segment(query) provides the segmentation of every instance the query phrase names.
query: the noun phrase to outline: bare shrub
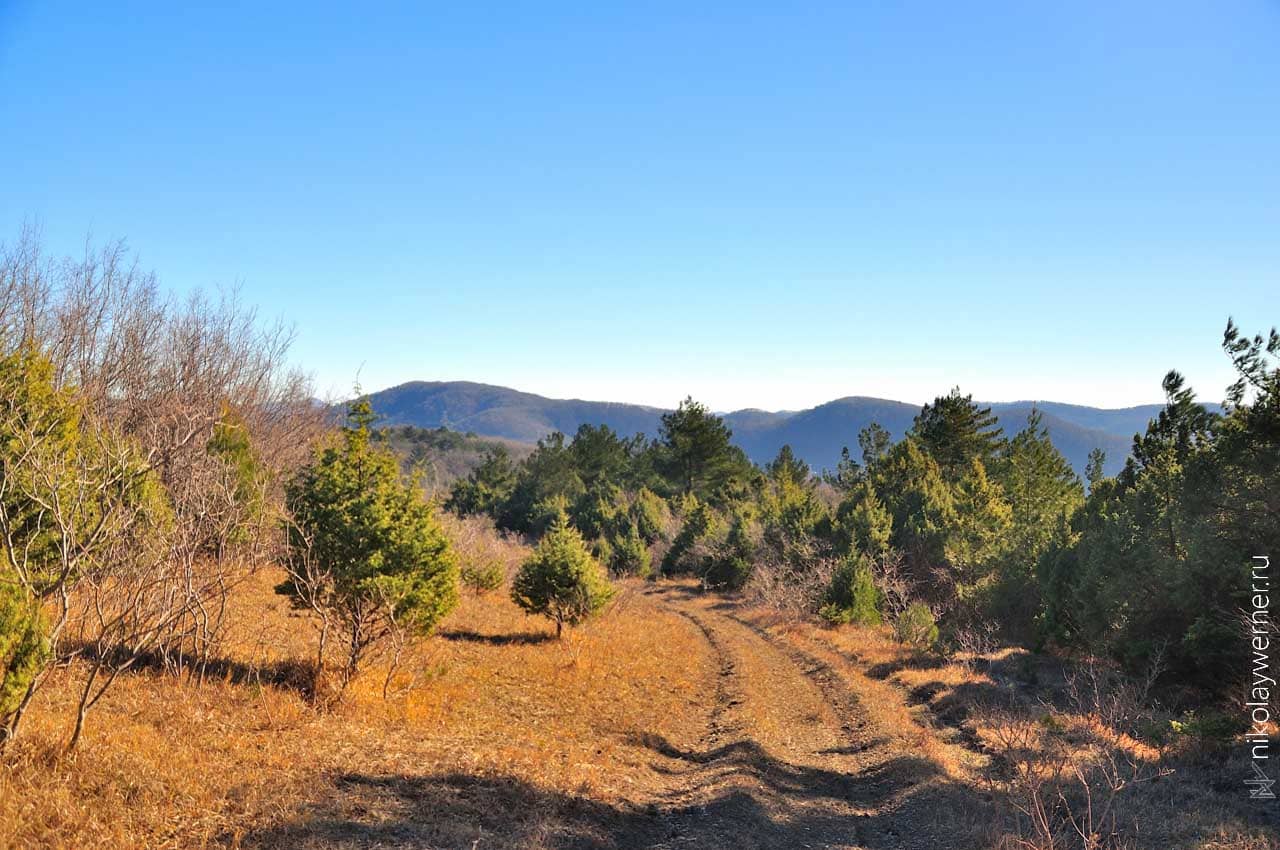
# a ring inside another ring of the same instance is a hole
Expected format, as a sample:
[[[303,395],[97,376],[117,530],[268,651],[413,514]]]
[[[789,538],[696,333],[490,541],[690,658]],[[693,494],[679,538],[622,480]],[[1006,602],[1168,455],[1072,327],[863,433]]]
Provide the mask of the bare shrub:
[[[172,670],[202,670],[226,629],[227,595],[249,570],[274,555],[280,543],[281,472],[299,464],[322,425],[322,411],[311,398],[308,380],[285,364],[293,333],[283,325],[262,323],[231,294],[212,300],[197,294],[180,301],[160,293],[154,275],[142,271],[121,242],[75,259],[56,260],[40,252],[38,234],[28,230],[11,246],[0,248],[0,353],[34,352],[51,363],[51,386],[74,396],[86,445],[78,462],[99,464],[99,476],[70,503],[64,496],[41,516],[45,527],[65,530],[64,568],[56,582],[29,588],[36,597],[57,603],[52,626],[59,665],[78,655],[93,660],[73,743],[87,711],[121,670],[154,653]],[[43,449],[49,436],[33,432],[18,437],[16,463],[29,471],[21,498],[29,499],[84,474]],[[164,506],[164,522],[128,518],[120,493],[145,481]],[[10,572],[19,571],[22,529],[6,528]],[[80,516],[106,497],[111,522],[85,525]]]
[[[462,570],[489,565],[496,565],[501,571],[503,584],[509,584],[530,552],[530,548],[521,536],[514,532],[498,529],[490,517],[479,515],[461,517],[442,510],[437,514],[442,528],[458,555]]]
[[[1011,829],[1003,838],[1001,846],[1029,850],[1118,850],[1135,846],[1139,813],[1126,802],[1133,787],[1172,773],[1163,761],[1163,753],[1129,737],[1134,730],[1153,721],[1156,711],[1150,701],[1151,688],[1160,671],[1158,658],[1143,678],[1130,681],[1092,660],[1066,676],[1066,700],[1074,714],[1061,719],[1051,708],[1038,716],[1025,705],[984,709],[982,725],[991,728],[994,754],[1004,773],[1002,793],[1010,814]]]
[[[827,591],[840,564],[840,559],[832,555],[820,553],[810,545],[801,557],[781,557],[766,547],[762,556],[756,563],[745,589],[746,598],[750,603],[768,608],[790,617],[803,617],[816,613],[823,603]]]

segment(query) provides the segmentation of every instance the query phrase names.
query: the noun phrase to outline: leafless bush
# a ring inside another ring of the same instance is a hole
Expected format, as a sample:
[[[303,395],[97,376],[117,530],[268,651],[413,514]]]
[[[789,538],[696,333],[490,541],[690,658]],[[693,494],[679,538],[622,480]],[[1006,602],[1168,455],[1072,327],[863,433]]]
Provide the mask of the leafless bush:
[[[55,260],[40,252],[38,234],[26,230],[12,246],[0,248],[0,353],[35,351],[52,363],[54,386],[75,395],[86,436],[100,448],[82,456],[116,468],[101,469],[78,503],[51,505],[41,516],[47,527],[65,531],[64,566],[55,584],[31,590],[39,598],[57,601],[53,629],[59,664],[69,660],[65,631],[73,621],[78,654],[93,660],[73,742],[88,710],[117,675],[144,652],[157,652],[172,669],[201,670],[224,634],[227,595],[235,583],[278,548],[282,474],[300,463],[322,425],[322,410],[312,401],[307,380],[285,363],[293,333],[284,325],[263,323],[231,293],[212,300],[197,294],[180,301],[160,293],[154,275],[142,271],[121,242],[76,259]],[[147,527],[145,541],[136,540],[122,500],[115,498],[111,521],[85,527],[76,515],[134,485],[123,477],[141,475],[158,484],[167,520]],[[30,432],[13,444],[17,463],[29,469],[25,485],[6,480],[6,488],[25,486],[24,500],[67,490],[67,483],[88,480],[40,447],[48,436]],[[19,571],[22,530],[14,526],[4,535],[12,571]],[[215,450],[218,436],[234,448],[229,452]]]
[[[1145,723],[1149,724],[1153,718],[1152,690],[1163,671],[1163,647],[1156,651],[1141,678],[1130,678],[1092,658],[1088,659],[1082,666],[1068,671],[1065,675],[1065,689],[1069,703],[1076,712],[1092,719],[1106,729],[1132,735]]]
[[[1143,679],[1129,680],[1093,661],[1066,677],[1067,700],[1074,715],[1068,722],[1083,723],[1090,733],[1083,743],[1071,735],[1051,708],[1037,717],[1027,705],[985,710],[981,725],[993,729],[994,754],[1005,773],[1002,792],[1011,812],[1012,830],[1004,837],[1003,846],[1025,850],[1119,850],[1132,846],[1137,832],[1137,815],[1126,812],[1126,794],[1135,786],[1169,774],[1160,752],[1144,747],[1126,736],[1135,728],[1155,716],[1149,693],[1161,670],[1158,656]]]
[[[899,553],[891,551],[871,559],[871,567],[873,580],[880,593],[885,614],[895,620],[903,614],[916,599],[913,583],[907,578],[903,558]]]
[[[515,532],[498,529],[491,518],[484,516],[459,517],[446,511],[440,511],[438,516],[445,534],[449,539],[463,564],[495,563],[500,564],[508,586],[529,553],[529,545]]]
[[[1026,850],[1123,850],[1132,846],[1137,831],[1136,820],[1122,815],[1123,794],[1133,786],[1166,773],[1158,766],[1148,765],[1115,747],[1101,747],[1087,757],[1073,751],[1056,734],[1035,720],[1011,715],[991,720],[996,726],[995,750],[1007,770],[1003,796],[1012,815],[1011,829],[1002,837],[1001,846]]]
[[[782,557],[766,548],[763,555],[756,563],[745,589],[748,602],[772,609],[787,616],[798,617],[808,616],[818,610],[839,564],[839,558],[826,554],[822,554],[811,548],[802,558]]]
[[[983,657],[999,648],[998,625],[990,621],[978,620],[965,625],[957,630],[952,639],[955,655],[955,661],[971,671],[977,666]]]

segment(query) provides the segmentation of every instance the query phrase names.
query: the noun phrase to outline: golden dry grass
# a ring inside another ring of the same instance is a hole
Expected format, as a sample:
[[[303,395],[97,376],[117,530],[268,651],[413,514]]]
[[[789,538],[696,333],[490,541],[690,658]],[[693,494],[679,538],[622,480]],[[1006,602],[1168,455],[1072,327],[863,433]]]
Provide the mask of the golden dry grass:
[[[910,846],[931,846],[928,829],[948,827],[953,847],[993,847],[1001,838],[991,799],[998,798],[996,751],[1004,725],[1032,722],[1036,735],[1072,742],[1080,759],[1101,741],[1141,759],[1153,756],[1142,741],[1099,726],[1097,719],[1054,706],[1052,730],[1039,722],[1048,709],[1008,672],[1041,662],[1017,650],[950,660],[907,652],[882,630],[821,627],[697,595],[692,585],[627,583],[607,615],[555,642],[549,624],[521,613],[501,591],[480,597],[468,593],[436,635],[413,651],[383,699],[384,667],[377,662],[353,684],[347,703],[332,712],[317,711],[295,688],[272,680],[271,670],[311,657],[314,633],[272,588],[281,575],[264,570],[237,589],[226,679],[197,683],[146,670],[124,676],[91,715],[80,750],[61,755],[74,695],[74,671],[59,671],[36,699],[20,738],[0,765],[0,848],[376,847],[541,848],[650,846],[657,809],[698,824],[705,806],[726,825],[670,846],[783,847],[772,838],[808,821],[836,835],[851,816],[850,846],[889,846],[911,830],[919,830]],[[1199,762],[1187,756],[1171,777],[1143,785],[1132,797],[1145,829],[1137,847],[1257,850],[1277,845],[1241,796],[1239,762]],[[991,698],[1014,693],[1021,713],[998,715],[982,710]],[[498,548],[514,564],[523,550],[509,539]],[[829,804],[863,811],[831,820]],[[734,835],[734,823],[749,831],[777,830],[767,836]],[[1058,675],[1044,662],[1042,686]]]
[[[429,679],[384,701],[381,669],[372,669],[353,684],[349,701],[334,713],[317,712],[296,691],[251,681],[191,683],[147,671],[123,677],[92,714],[80,749],[71,756],[58,755],[73,698],[71,677],[61,671],[39,695],[0,773],[0,847],[193,847],[254,843],[293,820],[338,777],[428,777],[443,774],[501,777],[544,791],[611,802],[633,793],[648,752],[634,740],[658,726],[667,736],[682,740],[703,722],[696,694],[711,672],[687,621],[661,610],[629,586],[606,617],[555,642],[544,622],[526,617],[499,592],[479,599],[471,595],[404,667]],[[271,589],[281,577],[268,571],[243,584],[237,596],[234,659],[248,666],[310,657],[311,630]],[[533,822],[512,825],[530,836],[536,831],[537,813],[526,813]],[[444,847],[470,839],[444,832]]]
[[[1023,755],[1036,770],[1047,771],[1054,759],[1063,758],[1066,767],[1096,765],[1106,752],[1116,753],[1127,773],[1131,761],[1143,780],[1130,783],[1117,800],[1117,821],[1129,843],[1119,846],[1167,850],[1269,850],[1280,847],[1280,812],[1274,802],[1249,801],[1242,780],[1251,774],[1242,748],[1206,755],[1184,740],[1159,747],[1102,721],[1096,712],[1072,704],[1063,694],[1069,666],[1061,660],[1007,648],[981,655],[961,654],[949,658],[921,653],[894,641],[888,628],[833,627],[783,620],[764,610],[748,614],[755,623],[840,667],[868,713],[880,725],[898,730],[901,746],[917,748],[955,777],[1000,796],[1011,791],[1007,758],[1011,740],[1032,749]],[[991,845],[1033,847],[1010,841],[1017,829],[1007,823],[988,834]]]

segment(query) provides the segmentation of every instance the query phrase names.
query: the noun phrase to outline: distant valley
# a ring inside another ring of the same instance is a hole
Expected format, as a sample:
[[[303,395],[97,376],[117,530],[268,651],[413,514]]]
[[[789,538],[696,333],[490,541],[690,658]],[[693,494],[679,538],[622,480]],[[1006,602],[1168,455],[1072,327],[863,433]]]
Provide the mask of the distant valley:
[[[626,436],[637,433],[656,436],[665,409],[624,403],[553,399],[500,386],[458,381],[442,382],[411,382],[370,394],[370,400],[382,424],[449,429],[529,444],[556,430],[572,435],[581,424],[603,424]],[[857,432],[876,421],[898,439],[907,431],[920,408],[914,404],[851,395],[802,411],[772,412],[748,408],[724,414],[737,444],[758,464],[771,460],[785,443],[816,470],[834,468],[845,445],[857,453]],[[1106,451],[1108,474],[1121,470],[1135,434],[1141,432],[1162,407],[1154,403],[1116,410],[1044,401],[991,403],[1007,436],[1021,430],[1033,408],[1039,410],[1053,442],[1081,474],[1091,450],[1098,447]]]

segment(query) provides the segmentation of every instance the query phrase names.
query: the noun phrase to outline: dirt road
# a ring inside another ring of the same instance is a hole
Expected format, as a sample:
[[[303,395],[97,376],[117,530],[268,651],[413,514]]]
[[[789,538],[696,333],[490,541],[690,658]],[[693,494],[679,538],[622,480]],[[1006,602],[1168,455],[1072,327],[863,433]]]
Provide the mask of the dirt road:
[[[673,680],[693,681],[675,709],[626,727],[593,726],[599,762],[581,770],[595,779],[577,790],[557,790],[476,764],[465,747],[444,761],[424,755],[418,769],[406,770],[403,754],[392,769],[378,766],[377,748],[411,751],[420,744],[410,735],[369,745],[362,768],[337,774],[279,828],[246,836],[241,846],[264,848],[458,848],[462,850],[769,850],[979,848],[983,807],[972,786],[953,780],[925,753],[913,752],[900,730],[877,728],[849,685],[857,669],[825,647],[755,627],[736,604],[681,583],[636,588],[627,616],[651,623],[662,620],[675,645],[667,662]],[[468,635],[468,651],[499,665],[512,678],[525,675],[521,660],[559,651],[555,644],[497,634]],[[545,696],[532,701],[536,678],[519,686],[517,710],[549,716],[560,708]],[[645,651],[641,646],[612,645],[613,653]],[[470,695],[492,700],[491,690]]]
[[[838,672],[820,658],[739,620],[732,604],[677,588],[654,592],[697,626],[720,663],[711,718],[704,740],[696,750],[680,750],[659,740],[650,743],[665,760],[654,767],[670,776],[670,789],[656,804],[668,833],[617,837],[619,848],[777,848],[922,848],[967,847],[973,833],[971,791],[943,780],[933,763],[910,752],[895,751],[888,738],[872,727]]]

